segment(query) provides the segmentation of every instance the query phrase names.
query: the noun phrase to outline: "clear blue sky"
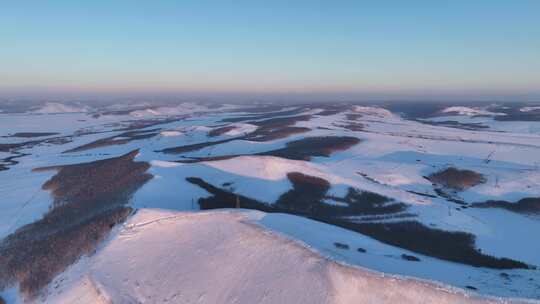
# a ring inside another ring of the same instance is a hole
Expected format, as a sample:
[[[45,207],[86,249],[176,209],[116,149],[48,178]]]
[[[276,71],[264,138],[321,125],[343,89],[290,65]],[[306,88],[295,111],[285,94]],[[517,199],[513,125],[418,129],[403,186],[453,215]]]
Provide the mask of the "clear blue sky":
[[[50,1],[0,1],[0,90],[7,94],[26,91],[119,92],[172,92],[195,91],[205,92],[338,93],[390,96],[404,95],[431,96],[540,96],[540,0],[463,0],[293,1],[202,1]]]

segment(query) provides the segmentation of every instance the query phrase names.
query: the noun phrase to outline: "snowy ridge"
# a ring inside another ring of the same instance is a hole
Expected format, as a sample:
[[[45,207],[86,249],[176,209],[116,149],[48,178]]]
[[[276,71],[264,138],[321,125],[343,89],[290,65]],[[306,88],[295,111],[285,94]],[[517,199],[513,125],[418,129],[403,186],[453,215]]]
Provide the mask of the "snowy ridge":
[[[216,109],[211,109],[206,106],[191,102],[186,102],[173,106],[165,106],[154,108],[150,108],[132,111],[128,115],[139,118],[145,117],[160,116],[174,116],[181,115],[198,113],[212,111],[221,110],[233,108],[235,106],[225,105],[220,107]]]
[[[245,123],[234,123],[230,125],[233,128],[231,130],[224,133],[224,135],[231,136],[237,136],[244,135],[248,133],[254,132],[258,127],[254,125]]]
[[[470,116],[485,115],[490,116],[505,115],[507,114],[501,113],[493,112],[483,109],[476,107],[454,106],[450,107],[448,107],[442,110],[441,113],[454,113],[460,115]]]
[[[66,302],[79,293],[78,303],[96,303],[109,301],[115,303],[137,302],[212,303],[379,303],[421,303],[455,303],[504,303],[495,299],[483,299],[472,296],[463,291],[417,280],[394,277],[339,264],[324,258],[296,242],[250,224],[264,217],[264,213],[223,211],[193,214],[154,210],[140,210],[95,256],[85,259],[70,269],[56,280],[58,287],[49,291],[48,303]]]
[[[540,106],[531,106],[529,107],[524,107],[520,108],[520,111],[523,112],[540,111]]]
[[[282,158],[270,156],[242,156],[231,159],[219,161],[202,163],[205,165],[228,173],[249,178],[255,178],[259,180],[276,181],[286,181],[288,173],[297,172],[304,174],[321,178],[340,188],[349,187],[353,187],[368,191],[377,192],[382,194],[410,204],[428,204],[429,202],[411,194],[394,188],[384,187],[360,180],[352,178],[348,178],[346,174],[340,175],[330,172],[326,166],[303,161],[290,160]]]
[[[160,135],[167,137],[172,137],[179,136],[183,135],[183,133],[179,131],[172,130],[168,130],[166,131],[162,131],[161,130]]]
[[[32,113],[41,114],[49,114],[70,113],[75,113],[86,112],[90,109],[89,108],[85,106],[79,107],[66,105],[61,103],[51,102],[47,102],[46,104],[41,107],[37,110],[36,110]]]
[[[360,106],[354,106],[353,109],[354,112],[360,113],[372,116],[385,117],[393,117],[394,115],[393,113],[385,109],[380,107]]]

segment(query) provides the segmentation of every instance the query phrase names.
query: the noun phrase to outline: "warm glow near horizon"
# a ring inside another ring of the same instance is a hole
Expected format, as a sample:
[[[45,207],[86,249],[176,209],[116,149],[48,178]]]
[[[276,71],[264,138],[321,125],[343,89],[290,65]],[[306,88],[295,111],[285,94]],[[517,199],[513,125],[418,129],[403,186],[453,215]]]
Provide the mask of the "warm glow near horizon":
[[[364,96],[464,96],[494,98],[501,96],[518,96],[532,99],[540,96],[540,1],[415,1],[338,1],[297,1],[293,3],[282,1],[237,1],[232,4],[214,1],[114,1],[73,2],[69,1],[15,2],[3,5],[0,16],[0,96],[48,93],[193,92],[228,92],[281,94],[316,93]]]

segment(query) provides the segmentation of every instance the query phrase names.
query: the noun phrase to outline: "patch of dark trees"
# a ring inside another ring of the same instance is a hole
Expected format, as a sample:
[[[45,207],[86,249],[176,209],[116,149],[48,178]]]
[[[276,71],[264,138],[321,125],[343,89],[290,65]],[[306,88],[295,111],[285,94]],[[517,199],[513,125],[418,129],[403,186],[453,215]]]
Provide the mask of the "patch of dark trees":
[[[281,111],[287,106],[283,105],[273,104],[268,104],[266,105],[260,105],[252,107],[239,108],[234,110],[235,112],[256,113],[264,113],[277,112]]]
[[[308,128],[291,126],[300,121],[308,120],[312,117],[309,115],[303,115],[305,116],[284,117],[276,118],[260,121],[252,121],[248,123],[258,126],[258,129],[248,134],[240,136],[228,138],[220,140],[167,148],[156,151],[168,154],[179,154],[196,151],[200,150],[204,148],[221,144],[236,140],[241,140],[261,142],[269,141],[288,137],[289,135],[304,133],[311,130]],[[209,136],[213,137],[221,135],[233,129],[233,126],[224,126],[210,131]]]
[[[408,207],[404,204],[399,203],[378,194],[351,189],[345,197],[341,198],[331,197],[327,195],[330,185],[327,180],[294,172],[288,174],[288,178],[292,184],[292,189],[286,192],[273,204],[264,203],[214,186],[197,177],[191,177],[186,180],[204,189],[213,195],[199,200],[200,209],[230,208],[238,207],[269,212],[287,213],[301,216],[340,227],[366,235],[382,242],[421,254],[445,260],[474,266],[501,269],[522,268],[531,270],[535,267],[519,261],[506,258],[499,258],[484,254],[475,248],[475,236],[465,232],[455,232],[432,228],[419,222],[410,220],[398,222],[357,222],[351,216],[374,215],[386,216],[396,215],[395,219]],[[338,200],[344,204],[334,205],[325,203],[325,199]]]
[[[10,152],[17,151],[23,149],[28,149],[32,148],[37,145],[44,144],[59,145],[71,142],[71,136],[61,136],[59,137],[53,137],[49,138],[32,140],[19,143],[0,143],[0,152]]]
[[[347,249],[349,249],[349,245],[342,243],[338,242],[334,242],[334,246],[339,249],[349,250]]]
[[[273,112],[255,115],[246,116],[242,116],[226,118],[221,120],[223,122],[230,122],[228,123],[235,122],[244,122],[256,120],[262,120],[274,118],[279,117],[296,115],[306,111],[307,110],[309,110],[307,108],[303,108],[299,107],[301,108],[297,108],[289,110]]]
[[[324,137],[310,137],[288,142],[284,148],[277,149],[269,151],[251,154],[245,154],[227,155],[211,157],[190,157],[186,159],[176,161],[183,163],[195,163],[205,161],[210,161],[221,160],[235,157],[245,155],[274,156],[279,157],[296,160],[311,160],[312,157],[329,157],[333,152],[346,150],[359,143],[361,140],[355,137],[343,136],[328,136]],[[160,151],[166,153],[181,153],[199,150],[206,147],[223,143],[239,139],[238,137],[211,142],[190,145],[172,148],[168,148]]]
[[[352,105],[348,104],[319,104],[318,105],[314,105],[312,106],[319,108],[323,108],[321,109],[323,110],[315,115],[322,116],[329,116],[338,114],[346,111],[350,109]]]
[[[101,241],[105,239],[115,225],[122,222],[132,213],[132,209],[126,205],[133,193],[153,177],[146,172],[150,167],[149,163],[133,161],[138,151],[136,150],[122,156],[81,164],[43,168],[36,170],[57,170],[57,174],[43,185],[43,189],[51,191],[54,201],[48,212],[39,220],[21,227],[0,242],[0,290],[18,284],[21,292],[25,298],[33,298],[59,274],[84,255],[93,253]]]
[[[406,210],[407,206],[375,193],[349,188],[347,195],[343,197],[330,196],[326,194],[331,186],[329,182],[321,178],[307,175],[297,172],[291,172],[286,175],[292,185],[292,189],[282,194],[275,203],[270,204],[233,193],[228,190],[214,186],[197,177],[187,177],[187,181],[200,187],[213,195],[207,198],[202,198],[198,201],[202,210],[221,208],[234,208],[239,204],[242,208],[255,209],[267,212],[281,212],[310,217],[338,217],[347,216],[395,214]],[[328,204],[325,200],[339,201],[343,204]]]
[[[193,144],[167,148],[161,150],[155,151],[157,152],[161,152],[167,154],[179,154],[196,151],[200,150],[204,148],[213,146],[225,143],[236,140],[239,140],[243,138],[243,136],[239,137],[228,138],[224,139],[215,141],[211,141],[200,143]]]
[[[445,188],[449,188],[458,191],[462,191],[469,188],[486,182],[485,177],[481,174],[471,170],[465,170],[459,169],[452,167],[450,167],[443,170],[433,173],[426,177],[430,181]]]
[[[151,129],[147,130],[143,130],[129,131],[121,133],[117,135],[104,138],[67,150],[61,153],[68,153],[79,152],[108,146],[117,145],[121,145],[137,140],[141,140],[151,138],[159,134],[159,129]]]
[[[183,117],[171,117],[169,118],[156,118],[152,119],[134,120],[128,122],[128,124],[121,127],[117,129],[111,130],[114,131],[130,131],[144,129],[152,127],[155,127],[159,125],[166,124],[183,120],[185,118]]]
[[[263,142],[286,138],[292,135],[300,134],[305,133],[311,131],[311,129],[306,127],[284,126],[285,127],[271,128],[261,128],[253,132],[247,136],[244,140],[259,142]]]
[[[540,215],[540,197],[530,197],[528,198],[523,198],[516,202],[511,202],[500,200],[494,200],[483,202],[471,204],[470,207],[479,208],[499,208],[507,210],[513,212],[521,214],[530,215]]]
[[[213,137],[220,136],[226,133],[235,129],[236,129],[236,126],[225,126],[221,127],[215,128],[209,131],[208,134],[209,137]]]
[[[475,131],[489,129],[489,126],[485,125],[481,123],[466,123],[455,121],[447,120],[449,121],[439,121],[419,120],[415,120],[421,123],[437,126],[441,126],[453,128],[465,130]]]
[[[401,253],[401,258],[408,261],[412,261],[417,262],[422,261],[417,257],[412,255],[402,254]]]
[[[352,121],[359,121],[361,119],[362,115],[363,114],[355,113],[349,113],[345,115],[346,119]]]
[[[242,140],[262,142],[285,138],[291,135],[303,133],[310,131],[310,128],[300,127],[296,127],[293,125],[300,121],[307,121],[311,119],[312,115],[300,115],[302,116],[282,117],[275,118],[259,121],[251,121],[246,123],[258,126],[257,130],[248,134]]]
[[[453,191],[448,191],[448,189],[440,188],[435,188],[434,190],[436,194],[440,197],[445,199],[450,202],[452,202],[458,204],[462,206],[468,206],[468,203],[463,200],[456,195],[455,190]]]
[[[268,155],[297,160],[309,160],[313,157],[329,157],[333,152],[346,150],[355,145],[361,142],[359,138],[347,136],[328,136],[324,137],[309,137],[294,141],[288,142],[284,148],[261,153],[258,155]]]
[[[437,196],[435,195],[430,194],[426,193],[419,192],[410,190],[407,190],[407,192],[417,195],[431,198],[437,198]]]
[[[44,137],[56,135],[60,134],[59,133],[51,132],[16,132],[18,133],[11,134],[7,136],[3,136],[3,137],[8,138],[10,137],[15,138],[27,138]]]
[[[435,193],[439,196],[449,201],[466,207],[469,204],[459,197],[458,193],[469,188],[486,182],[486,178],[481,174],[471,170],[464,170],[450,167],[443,170],[433,173],[428,176],[424,176],[427,180],[431,181],[433,185]]]
[[[382,242],[422,254],[449,261],[466,264],[478,267],[483,267],[499,269],[510,269],[515,268],[534,269],[534,267],[522,262],[506,258],[499,258],[484,254],[479,251],[475,248],[475,236],[471,234],[463,232],[453,232],[432,228],[415,221],[408,221],[393,223],[357,223],[335,218],[318,218],[317,220],[335,225],[367,235]]]
[[[339,127],[352,131],[363,131],[364,129],[364,125],[360,123],[356,122],[349,122],[351,123],[339,124],[333,124],[334,126]]]

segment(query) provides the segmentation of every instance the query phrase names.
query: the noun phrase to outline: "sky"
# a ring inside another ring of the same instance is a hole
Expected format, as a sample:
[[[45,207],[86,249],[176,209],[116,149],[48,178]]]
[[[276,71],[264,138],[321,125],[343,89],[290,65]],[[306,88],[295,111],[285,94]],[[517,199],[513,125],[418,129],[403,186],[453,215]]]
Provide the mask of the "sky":
[[[59,94],[185,93],[279,95],[360,98],[403,98],[540,99],[540,0],[438,0],[318,1],[314,0],[230,1],[134,1],[54,1],[0,0],[0,95]]]

